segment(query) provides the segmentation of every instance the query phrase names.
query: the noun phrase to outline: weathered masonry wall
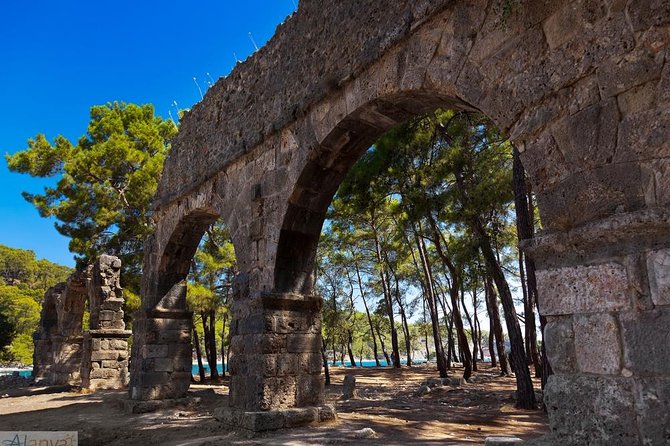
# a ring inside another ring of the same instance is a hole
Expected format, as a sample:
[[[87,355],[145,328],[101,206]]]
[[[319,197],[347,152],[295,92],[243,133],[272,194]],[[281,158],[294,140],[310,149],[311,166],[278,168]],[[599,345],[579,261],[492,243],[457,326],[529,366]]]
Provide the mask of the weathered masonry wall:
[[[309,409],[314,421],[320,399],[303,400],[307,388],[320,393],[319,375],[310,366],[315,351],[309,335],[320,330],[313,293],[314,260],[325,213],[335,191],[352,165],[375,140],[399,123],[439,107],[478,110],[488,115],[520,150],[536,194],[545,232],[526,247],[538,263],[540,311],[548,317],[547,346],[556,373],[545,392],[555,444],[664,444],[670,432],[670,382],[668,254],[670,247],[670,62],[670,3],[664,0],[522,0],[506,15],[503,1],[469,0],[418,1],[346,0],[327,2],[303,0],[296,15],[283,24],[268,45],[217,83],[182,122],[156,196],[156,234],[146,244],[142,293],[144,323],[137,326],[133,357],[146,362],[132,372],[137,400],[183,396],[189,383],[175,372],[158,373],[146,356],[161,334],[162,319],[184,315],[185,295],[176,288],[185,277],[197,245],[207,226],[220,217],[231,231],[240,270],[233,308],[231,410],[220,417],[232,424],[281,427],[293,424],[281,412],[289,408]],[[274,360],[285,353],[295,359],[294,368],[283,369]],[[276,309],[291,304],[290,314]]]
[[[122,308],[124,301],[120,284],[121,261],[115,257],[104,255],[86,270],[74,273],[66,283],[59,284],[47,291],[44,299],[39,328],[35,335],[35,346],[33,375],[36,381],[48,385],[70,384],[92,389],[123,388],[128,382],[128,340],[132,332],[125,330],[124,314]],[[87,298],[90,310],[89,330],[83,331],[82,324]]]

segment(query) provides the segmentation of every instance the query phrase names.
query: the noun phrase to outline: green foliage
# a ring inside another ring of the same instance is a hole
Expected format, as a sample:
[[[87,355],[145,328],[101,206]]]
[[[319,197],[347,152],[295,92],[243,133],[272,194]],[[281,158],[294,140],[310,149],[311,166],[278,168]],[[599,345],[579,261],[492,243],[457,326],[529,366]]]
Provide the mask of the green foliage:
[[[32,360],[33,343],[32,334],[38,327],[43,297],[47,289],[57,283],[64,281],[73,272],[69,268],[43,260],[36,260],[34,252],[7,247],[0,245],[0,360],[7,361],[11,360],[29,364]]]
[[[9,305],[5,302],[0,304],[0,357],[5,356],[5,349],[11,344],[15,337],[16,333],[16,325],[14,321],[10,318],[9,313]]]
[[[154,116],[153,106],[116,103],[91,107],[88,131],[75,145],[60,135],[50,144],[42,133],[28,141],[28,149],[6,156],[9,170],[37,177],[59,177],[55,187],[46,187],[43,194],[23,193],[25,199],[33,204],[43,217],[55,217],[58,221],[56,228],[62,234],[70,238],[70,250],[78,255],[78,261],[83,265],[103,253],[120,256],[124,265],[124,286],[135,288],[140,266],[143,240],[151,231],[149,217],[150,201],[156,190],[164,160],[177,129],[171,121]]]

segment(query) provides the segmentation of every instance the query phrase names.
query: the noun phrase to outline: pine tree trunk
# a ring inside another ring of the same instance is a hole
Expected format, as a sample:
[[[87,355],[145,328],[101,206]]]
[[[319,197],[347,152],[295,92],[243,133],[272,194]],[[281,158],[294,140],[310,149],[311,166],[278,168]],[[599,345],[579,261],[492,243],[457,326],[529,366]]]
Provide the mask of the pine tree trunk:
[[[328,362],[327,360],[326,351],[327,347],[325,339],[324,339],[322,335],[322,347],[321,351],[325,377],[325,385],[330,385],[331,381]]]
[[[193,336],[193,343],[196,353],[196,355],[200,380],[200,383],[204,383],[206,379],[205,369],[204,368],[202,358],[202,353],[198,335],[195,326],[192,330]]]
[[[494,341],[493,324],[493,323],[490,319],[490,327],[488,339],[488,344],[491,361],[491,367],[496,369],[497,365],[497,358],[495,352]]]
[[[368,305],[366,299],[359,267],[357,262],[354,263],[361,297],[363,302],[366,314],[370,329],[370,333],[372,338],[373,344],[373,351],[375,358],[375,362],[377,367],[381,366],[378,356],[378,347],[373,324]]]
[[[352,348],[353,340],[352,332],[348,330],[347,349],[348,354],[351,364],[351,366],[355,368],[357,365],[355,361],[355,359]]]
[[[386,360],[387,366],[391,366],[393,364],[392,363],[388,354],[385,348],[385,345],[383,337],[380,331],[380,330],[379,326],[375,326],[380,342],[380,345],[384,356]]]
[[[428,220],[432,230],[435,245],[438,255],[447,267],[451,276],[451,281],[449,289],[450,298],[452,306],[452,315],[457,332],[459,348],[461,352],[464,369],[463,379],[468,380],[472,374],[472,355],[470,351],[458,304],[460,285],[460,275],[455,265],[445,253],[442,247],[442,236],[432,215],[428,215]]]
[[[513,175],[515,198],[515,204],[517,220],[517,231],[519,242],[532,239],[534,235],[534,211],[532,195],[520,157],[518,149],[513,147]],[[527,255],[521,254],[524,260],[528,298],[527,319],[526,323],[532,333],[528,341],[530,345],[530,352],[535,369],[536,375],[542,378],[542,388],[544,388],[547,379],[551,372],[543,345],[541,355],[537,352],[537,342],[535,318],[535,308],[539,309],[537,299],[537,285],[534,262]],[[544,333],[545,318],[540,315],[540,323],[541,333]]]
[[[511,346],[511,358],[517,382],[517,407],[524,409],[534,409],[537,405],[531,377],[528,367],[523,338],[512,295],[501,267],[496,258],[489,239],[479,218],[475,216],[473,220],[474,232],[479,241],[481,251],[485,260],[489,272],[492,276],[498,290],[504,311],[506,324]]]
[[[219,379],[216,342],[215,314],[215,310],[211,309],[209,312],[209,340],[210,346],[209,348],[212,359],[210,364],[211,370],[211,379],[215,381],[219,381]],[[213,368],[211,367],[213,362]]]
[[[222,371],[221,376],[225,378],[226,372],[226,348],[225,348],[227,317],[227,313],[224,313],[223,316],[221,338],[222,338],[221,349],[222,367]]]
[[[493,287],[493,283],[491,278],[487,276],[486,283],[486,289],[487,308],[495,340],[496,348],[498,355],[501,372],[501,375],[509,375],[510,371],[505,350],[504,337],[497,300],[497,296]],[[492,350],[491,354],[494,358],[494,353]]]
[[[393,302],[390,291],[388,288],[388,284],[385,271],[383,267],[383,260],[381,252],[381,248],[376,228],[373,228],[377,261],[380,266],[380,277],[386,306],[386,310],[390,325],[392,354],[391,357],[394,368],[400,368],[399,348],[397,331],[394,320]]]
[[[434,345],[436,352],[436,358],[438,371],[441,377],[447,377],[448,375],[445,355],[440,332],[440,324],[435,295],[432,284],[432,275],[429,260],[426,253],[426,249],[423,240],[415,229],[414,235],[423,269],[425,279],[424,286],[425,296],[428,306],[431,322]]]
[[[464,293],[463,288],[460,291],[461,304],[467,321],[471,329],[471,338],[473,342],[472,357],[473,357],[472,366],[472,371],[477,371],[477,360],[478,348],[476,340],[476,330],[473,323],[472,319],[466,307]]]

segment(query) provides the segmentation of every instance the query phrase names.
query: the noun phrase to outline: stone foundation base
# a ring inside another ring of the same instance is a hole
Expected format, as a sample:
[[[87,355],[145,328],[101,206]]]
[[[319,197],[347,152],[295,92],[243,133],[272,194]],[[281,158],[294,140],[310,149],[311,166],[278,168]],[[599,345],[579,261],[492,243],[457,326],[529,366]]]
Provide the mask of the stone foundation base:
[[[242,429],[252,433],[276,430],[286,428],[290,428],[308,425],[335,421],[337,417],[334,406],[330,405],[322,405],[324,406],[313,407],[295,408],[282,410],[251,412],[243,411],[226,407],[220,407],[214,411],[214,417],[225,426],[234,429]]]
[[[192,324],[192,313],[184,310],[154,310],[138,310],[133,316],[133,343],[132,348],[130,394],[131,399],[147,401],[151,400],[180,399],[186,396],[190,385],[192,362],[191,330]]]

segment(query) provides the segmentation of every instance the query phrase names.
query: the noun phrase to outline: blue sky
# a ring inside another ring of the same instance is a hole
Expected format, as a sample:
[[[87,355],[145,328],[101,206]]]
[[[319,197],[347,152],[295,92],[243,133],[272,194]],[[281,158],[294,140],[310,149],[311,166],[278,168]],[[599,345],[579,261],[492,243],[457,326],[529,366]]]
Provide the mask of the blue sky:
[[[25,149],[27,139],[43,132],[50,141],[60,133],[73,141],[85,133],[90,106],[115,101],[154,104],[158,114],[167,117],[175,100],[181,108],[189,107],[201,98],[192,77],[197,79],[203,91],[207,88],[208,72],[214,80],[229,73],[235,63],[235,55],[242,60],[255,50],[249,32],[260,47],[272,36],[277,25],[295,10],[296,0],[267,0],[180,2],[172,1],[39,1],[5,1],[0,18],[0,150],[3,155]],[[40,192],[47,181],[9,172],[4,159],[0,161],[0,244],[35,251],[38,257],[73,266],[73,256],[67,249],[68,240],[57,233],[53,220],[42,219],[35,209],[21,197],[21,191]]]

